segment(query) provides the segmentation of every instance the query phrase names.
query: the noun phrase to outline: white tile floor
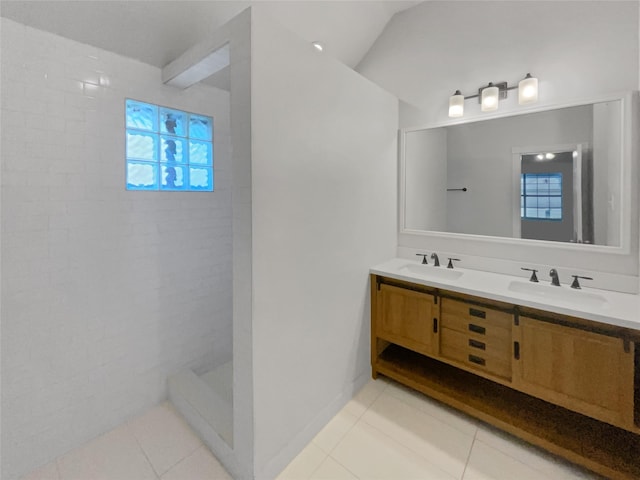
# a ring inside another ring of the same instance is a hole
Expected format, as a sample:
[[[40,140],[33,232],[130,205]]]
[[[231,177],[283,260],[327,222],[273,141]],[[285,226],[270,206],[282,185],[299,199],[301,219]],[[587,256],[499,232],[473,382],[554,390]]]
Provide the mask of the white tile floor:
[[[598,477],[545,453],[393,382],[380,379],[368,383],[326,426],[280,475],[277,480],[327,479],[448,480],[497,480],[594,479]],[[143,415],[84,445],[26,476],[23,480],[215,480],[232,478],[168,403],[164,403]]]
[[[22,480],[199,480],[231,480],[230,476],[169,403],[163,403],[144,414],[60,457],[49,464],[25,476]]]
[[[327,479],[448,480],[518,480],[595,479],[599,477],[485,425],[394,382],[382,378],[370,381],[327,425],[279,476],[277,480]]]

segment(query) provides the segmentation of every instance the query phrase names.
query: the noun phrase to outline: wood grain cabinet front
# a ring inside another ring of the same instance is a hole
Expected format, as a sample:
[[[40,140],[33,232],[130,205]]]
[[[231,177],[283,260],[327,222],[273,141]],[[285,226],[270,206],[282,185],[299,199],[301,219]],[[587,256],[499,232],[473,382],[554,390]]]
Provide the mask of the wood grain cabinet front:
[[[417,352],[425,354],[434,354],[437,350],[437,336],[439,312],[436,297],[430,294],[398,287],[393,285],[380,284],[378,294],[378,320],[375,327],[377,336],[392,343],[403,346]]]
[[[515,362],[515,388],[558,405],[621,427],[637,431],[634,422],[634,343],[617,337],[522,316],[513,336],[518,345],[518,358]]]
[[[442,298],[441,309],[440,356],[454,362],[464,368],[509,380],[511,376],[511,330],[513,322],[513,314],[501,311],[485,306],[448,298]]]
[[[640,480],[640,332],[579,318],[384,277],[371,275],[371,361],[373,378],[382,374],[537,445],[610,478],[629,480]]]

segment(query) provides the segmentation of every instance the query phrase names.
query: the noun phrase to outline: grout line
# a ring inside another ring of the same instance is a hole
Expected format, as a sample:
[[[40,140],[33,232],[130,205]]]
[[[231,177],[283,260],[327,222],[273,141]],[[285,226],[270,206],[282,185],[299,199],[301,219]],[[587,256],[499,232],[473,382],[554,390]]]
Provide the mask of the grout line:
[[[426,456],[418,449],[406,444],[375,425],[364,420],[364,412],[363,415],[359,418],[358,423],[362,422],[370,428],[374,429],[421,458],[448,475],[452,475],[451,473],[445,470],[439,465],[435,463],[430,456]],[[391,393],[388,393],[390,397],[422,415],[424,415],[441,424],[456,431],[460,434],[468,437],[472,436],[468,432],[464,432],[456,428],[448,422],[421,409],[405,401],[401,398],[397,397]],[[468,462],[478,429],[479,428],[475,427],[472,442],[467,458],[467,462],[463,471],[463,476]],[[382,396],[382,392],[381,394],[376,401]],[[397,424],[394,420],[393,424]],[[371,406],[375,403],[374,401]]]
[[[470,449],[469,450],[463,471],[462,475],[460,478],[461,480],[465,480],[464,479],[471,455],[473,449],[476,441],[476,437],[478,432],[478,428],[476,428]]]
[[[432,459],[420,453],[388,433],[374,425],[370,424],[363,420],[363,423],[369,428],[376,431],[383,436],[390,440],[390,441],[403,449],[420,458],[435,468],[439,470],[447,476],[452,477],[453,475],[444,469],[440,466],[434,463]]]
[[[318,464],[316,468],[312,470],[308,477],[310,479],[312,478],[315,473],[326,460],[330,456],[322,449],[314,444],[314,446],[315,446],[324,453],[325,453],[325,456],[322,461]]]
[[[337,463],[357,479],[361,479],[360,478],[356,473],[352,471],[346,466],[340,462],[335,458],[330,455],[329,454],[329,458],[330,458]]]
[[[195,455],[202,448],[209,448],[204,445],[205,444],[201,444],[196,450],[188,454],[170,467],[162,474],[165,475],[173,469]],[[226,470],[219,461],[216,456],[212,453],[210,452],[212,455],[220,464],[225,472],[226,472]],[[160,476],[160,480],[161,480],[162,477]]]
[[[477,442],[481,443],[487,447],[494,450],[516,462],[526,467],[539,473],[545,477],[548,477],[548,472],[542,470],[528,462],[516,456],[509,452],[505,451],[506,449],[499,448],[481,440]],[[517,443],[510,439],[509,438],[509,442],[518,446]],[[533,452],[537,457],[541,456],[538,452]]]
[[[131,428],[129,424],[129,420],[122,425],[125,425],[127,429],[134,439],[138,445],[146,460],[150,466],[156,477],[159,480],[161,479],[161,475],[159,475],[155,468],[153,464],[150,460],[140,441],[137,437],[134,432]]]
[[[361,421],[361,417],[357,417],[349,412],[344,410],[344,407],[336,416],[341,413],[346,413],[351,416],[355,418],[355,420],[351,426],[344,432],[330,449],[327,453],[329,456],[333,452],[344,439],[353,428]],[[366,409],[363,414],[366,413]],[[323,450],[320,446],[321,450]]]
[[[331,421],[337,417],[340,413],[344,413],[356,419],[351,426],[343,433],[331,448],[326,451],[312,440],[310,443],[313,444],[322,451],[327,454],[327,459],[329,457],[348,471],[357,478],[359,478],[350,470],[331,455],[331,454],[338,446],[355,426],[359,424],[363,416],[385,391],[389,388],[388,382],[372,402],[359,416],[352,413],[346,409],[346,405],[329,421]],[[315,473],[326,459],[312,472],[311,476]]]
[[[191,427],[179,414],[171,402],[166,400],[155,407],[153,407],[142,414],[124,423],[130,431],[130,432],[135,439],[148,462],[159,480],[169,471],[184,460],[198,451],[204,444],[199,436],[195,433]],[[197,446],[191,451],[171,465],[161,474],[157,471],[148,456],[141,442],[135,434],[133,430],[130,426],[130,422],[134,421],[134,420],[143,416],[150,411],[159,407],[167,407],[171,415],[176,417],[188,428],[191,433],[197,437],[199,442]]]
[[[462,421],[465,421],[473,425],[476,433],[477,432],[479,420],[438,400],[411,388],[411,393],[417,393],[425,397],[424,399],[420,399],[424,404],[454,416]],[[435,415],[430,410],[424,410],[415,406],[402,397],[389,393],[393,398],[425,414],[465,435],[470,436],[470,433],[446,420]],[[402,386],[402,384],[397,384]]]

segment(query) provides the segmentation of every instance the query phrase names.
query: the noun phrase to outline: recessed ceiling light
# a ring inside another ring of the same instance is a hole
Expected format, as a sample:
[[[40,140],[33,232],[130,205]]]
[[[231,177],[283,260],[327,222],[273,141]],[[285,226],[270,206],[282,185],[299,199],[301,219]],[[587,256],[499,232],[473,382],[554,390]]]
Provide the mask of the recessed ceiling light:
[[[318,41],[313,41],[315,42],[312,42],[313,47],[318,51],[321,52],[324,50],[324,44]]]

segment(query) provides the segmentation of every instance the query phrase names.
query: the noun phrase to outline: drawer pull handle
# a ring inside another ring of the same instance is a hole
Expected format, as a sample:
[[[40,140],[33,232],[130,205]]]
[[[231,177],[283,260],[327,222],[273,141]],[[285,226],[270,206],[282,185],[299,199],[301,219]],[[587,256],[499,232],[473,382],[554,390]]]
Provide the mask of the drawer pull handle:
[[[486,312],[484,311],[472,308],[470,308],[469,311],[469,315],[480,318],[485,319],[486,317]]]
[[[468,343],[470,347],[476,348],[479,349],[484,350],[487,348],[486,347],[485,343],[473,339],[469,339]]]
[[[468,324],[468,329],[472,332],[484,335],[486,333],[486,329],[483,327],[476,325],[472,324]]]
[[[485,359],[482,358],[474,355],[469,355],[468,358],[469,361],[476,364],[484,366],[485,364]]]
[[[520,358],[520,343],[517,341],[515,341],[514,344],[514,358],[517,360],[521,359]]]
[[[438,331],[438,320],[437,318],[433,318],[433,333],[437,333]]]

